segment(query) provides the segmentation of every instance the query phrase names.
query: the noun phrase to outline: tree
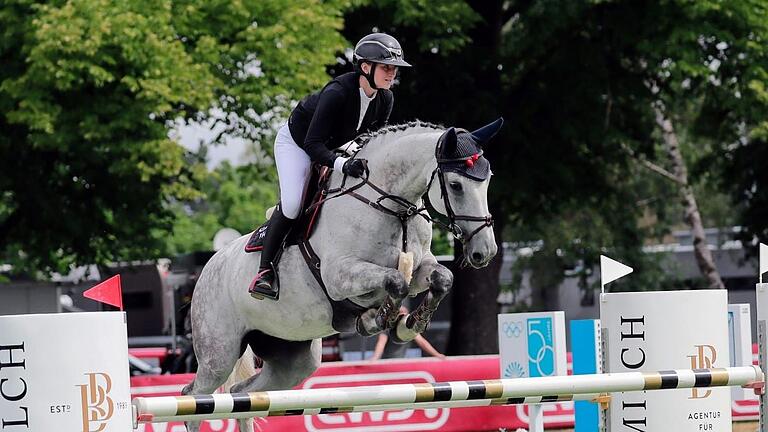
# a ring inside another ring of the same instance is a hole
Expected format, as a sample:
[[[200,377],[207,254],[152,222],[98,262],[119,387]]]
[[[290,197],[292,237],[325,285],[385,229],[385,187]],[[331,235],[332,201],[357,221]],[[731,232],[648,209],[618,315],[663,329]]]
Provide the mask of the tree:
[[[667,1],[663,2],[589,1],[560,2],[530,1],[495,1],[446,2],[452,13],[444,14],[440,25],[448,31],[447,41],[420,26],[437,12],[426,3],[416,2],[414,7],[394,0],[348,12],[345,33],[349,38],[372,28],[389,31],[399,38],[414,69],[402,72],[402,85],[396,89],[394,120],[418,118],[469,128],[480,126],[501,113],[508,122],[486,152],[495,174],[490,191],[497,232],[507,235],[524,230],[529,235],[543,237],[548,232],[560,235],[546,237],[552,244],[543,250],[573,250],[570,260],[592,261],[593,253],[616,250],[615,258],[635,257],[633,266],[654,268],[654,260],[641,253],[645,237],[638,223],[651,212],[669,211],[640,185],[627,177],[635,171],[630,153],[656,162],[660,158],[654,104],[698,96],[705,99],[709,119],[717,118],[728,124],[720,129],[698,131],[711,139],[737,131],[750,105],[733,90],[757,94],[755,78],[762,75],[750,63],[763,37],[765,7],[763,2]],[[461,329],[495,326],[495,294],[498,290],[497,264],[480,271],[457,270],[453,295],[462,300],[453,321],[452,352],[495,352],[495,331],[484,332],[482,341],[472,340]],[[710,58],[724,36],[733,37],[727,46],[736,47],[727,68],[717,71],[723,85],[698,85],[710,79]],[[661,94],[649,83],[649,79],[672,74]],[[611,236],[590,236],[590,222],[604,226]],[[681,91],[686,82],[695,86],[693,94]],[[565,221],[562,229],[549,231],[557,220]],[[730,82],[745,72],[751,79]],[[718,140],[718,150],[733,140]],[[483,292],[482,296],[466,294],[468,290]],[[716,110],[718,99],[727,110]],[[750,60],[740,59],[739,52],[745,53]]]
[[[284,112],[292,100],[325,81],[324,67],[346,43],[338,32],[346,1],[316,2],[308,0],[285,3],[277,0],[216,1],[112,2],[105,0],[87,0],[43,2],[12,0],[0,4],[0,56],[4,65],[0,72],[0,192],[0,261],[14,264],[19,271],[65,270],[70,264],[153,257],[165,252],[165,234],[172,229],[174,214],[171,203],[196,197],[195,184],[205,172],[201,165],[185,165],[183,149],[168,137],[168,128],[176,121],[215,119],[225,124],[228,133],[257,137],[274,116]]]
[[[175,203],[176,220],[172,235],[169,239],[169,250],[171,254],[186,253],[201,250],[210,250],[215,232],[224,227],[234,228],[243,234],[252,231],[260,224],[264,222],[266,210],[277,203],[277,177],[275,167],[256,164],[251,164],[235,167],[226,162],[214,170],[201,185],[202,196],[192,201]]]
[[[720,152],[729,152],[730,143],[739,138],[740,130],[753,128],[754,120],[734,117],[737,112],[753,102],[743,101],[750,98],[751,74],[757,64],[764,63],[765,49],[750,42],[755,38],[762,39],[767,35],[765,21],[768,16],[765,2],[745,1],[728,3],[725,12],[719,2],[703,1],[688,9],[683,3],[673,4],[674,20],[664,21],[662,25],[672,27],[669,38],[663,46],[644,49],[633,67],[643,75],[649,90],[656,98],[653,108],[659,130],[664,143],[664,152],[672,179],[677,184],[684,207],[684,218],[691,230],[696,260],[708,286],[712,288],[725,288],[717,271],[707,244],[698,203],[689,179],[687,163],[682,153],[678,137],[681,129],[687,129],[689,138],[701,147]],[[708,122],[717,121],[721,128],[732,132],[730,138],[708,126],[696,128],[696,123]],[[720,116],[716,121],[710,116],[717,111]],[[679,27],[681,20],[686,26]]]

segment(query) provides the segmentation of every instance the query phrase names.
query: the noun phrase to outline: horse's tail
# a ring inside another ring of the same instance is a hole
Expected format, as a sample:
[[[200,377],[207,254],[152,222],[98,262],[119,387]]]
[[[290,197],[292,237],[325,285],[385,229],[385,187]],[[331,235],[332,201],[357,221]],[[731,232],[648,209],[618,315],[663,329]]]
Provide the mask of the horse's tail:
[[[224,384],[219,389],[220,392],[230,392],[233,385],[234,385],[256,374],[257,372],[255,365],[256,358],[254,353],[248,345],[243,354],[237,361],[230,375]]]

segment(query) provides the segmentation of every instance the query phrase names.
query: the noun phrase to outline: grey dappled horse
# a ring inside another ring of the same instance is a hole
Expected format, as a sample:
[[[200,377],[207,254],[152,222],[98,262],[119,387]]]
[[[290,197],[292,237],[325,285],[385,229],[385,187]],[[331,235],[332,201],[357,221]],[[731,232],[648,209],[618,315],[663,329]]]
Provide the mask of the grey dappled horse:
[[[233,386],[231,392],[249,392],[292,388],[313,373],[321,362],[321,338],[355,328],[360,334],[371,335],[389,329],[394,340],[409,341],[425,329],[433,313],[452,285],[453,275],[447,268],[439,264],[431,252],[432,222],[424,209],[422,197],[427,194],[434,210],[449,218],[448,227],[464,246],[464,260],[475,269],[487,265],[497,252],[487,201],[487,191],[491,175],[488,161],[482,157],[482,146],[499,130],[500,120],[471,133],[460,129],[447,129],[420,122],[388,127],[370,135],[356,157],[368,160],[367,183],[354,189],[364,179],[344,178],[342,173],[333,172],[330,186],[337,196],[326,201],[310,241],[322,263],[321,273],[327,294],[314,277],[296,245],[286,248],[278,264],[280,289],[279,301],[253,300],[246,289],[259,263],[259,255],[242,252],[249,236],[243,236],[215,254],[205,266],[195,287],[191,308],[193,343],[199,366],[194,381],[184,388],[183,394],[210,394],[226,381],[247,344],[264,362],[261,371]],[[422,304],[409,315],[399,315],[402,299],[429,290]],[[413,256],[413,272],[410,284],[397,268],[404,246]],[[355,305],[359,311],[346,319],[347,328],[338,328],[344,312],[333,308],[330,299]],[[252,431],[253,425],[251,419],[239,421],[240,431]],[[198,431],[198,422],[188,422],[189,431]],[[357,196],[343,192],[352,189]]]

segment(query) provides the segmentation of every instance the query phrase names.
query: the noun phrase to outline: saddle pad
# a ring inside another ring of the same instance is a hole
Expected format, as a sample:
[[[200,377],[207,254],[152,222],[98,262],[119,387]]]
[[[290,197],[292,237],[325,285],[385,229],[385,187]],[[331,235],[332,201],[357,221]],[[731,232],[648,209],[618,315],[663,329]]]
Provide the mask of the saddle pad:
[[[263,249],[263,243],[269,224],[269,220],[253,232],[247,243],[245,247],[245,252],[248,253],[260,251]]]

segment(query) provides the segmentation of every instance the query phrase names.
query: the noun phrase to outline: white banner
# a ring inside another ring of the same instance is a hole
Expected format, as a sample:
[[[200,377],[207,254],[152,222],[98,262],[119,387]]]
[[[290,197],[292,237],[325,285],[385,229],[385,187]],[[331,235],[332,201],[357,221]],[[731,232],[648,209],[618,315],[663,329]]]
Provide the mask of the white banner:
[[[561,376],[567,375],[567,359],[565,321],[564,312],[543,312],[499,314],[498,319],[500,359],[500,373],[502,378]]]
[[[0,428],[3,432],[28,431],[108,432],[132,432],[132,422],[126,325],[124,312],[57,314],[0,316]]]
[[[728,304],[728,311],[730,366],[751,366],[753,362],[751,320],[751,313],[750,304]],[[758,398],[753,390],[739,387],[731,387],[732,400],[744,401],[749,400],[757,400]]]
[[[605,358],[606,372],[651,371],[724,367],[730,366],[727,312],[727,290],[696,290],[622,293],[601,294],[601,322],[606,345]],[[673,431],[677,432],[732,431],[730,388],[709,389],[666,390],[649,392],[614,393],[610,408],[609,421],[611,431]]]

